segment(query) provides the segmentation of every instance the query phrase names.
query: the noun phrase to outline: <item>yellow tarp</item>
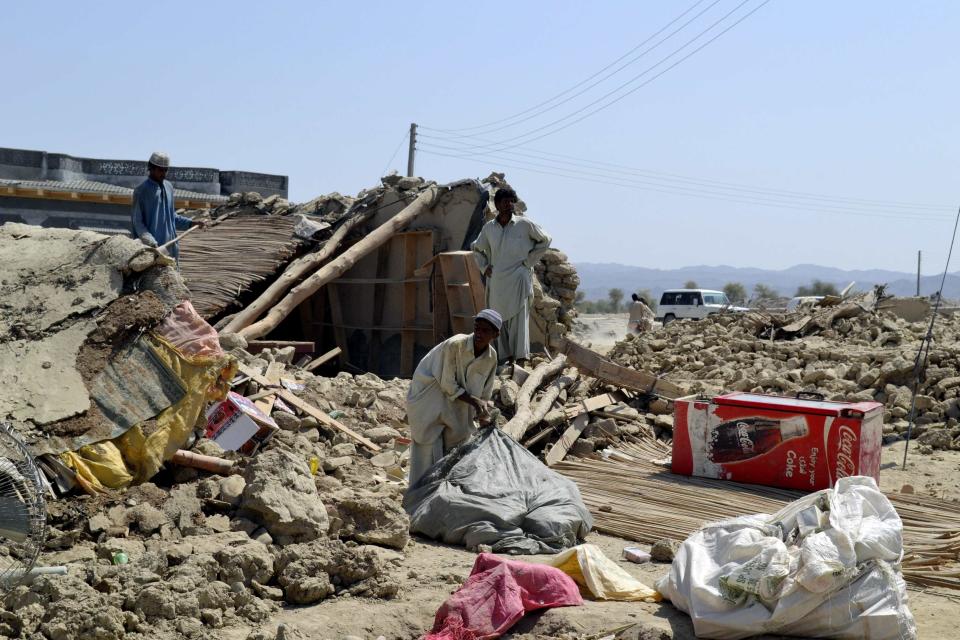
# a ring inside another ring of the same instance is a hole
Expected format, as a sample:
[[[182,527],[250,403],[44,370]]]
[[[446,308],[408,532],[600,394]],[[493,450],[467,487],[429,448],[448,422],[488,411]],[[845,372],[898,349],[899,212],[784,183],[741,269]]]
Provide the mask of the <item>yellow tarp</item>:
[[[208,402],[218,401],[225,398],[229,389],[229,382],[237,371],[237,362],[231,356],[187,356],[162,337],[153,334],[144,338],[156,354],[180,380],[187,392],[178,403],[167,408],[156,417],[156,426],[150,434],[144,433],[142,424],[134,426],[118,438],[85,446],[76,451],[61,454],[61,460],[77,473],[77,480],[88,494],[101,492],[106,488],[118,489],[145,482],[155,475],[165,461],[184,445]]]
[[[552,557],[547,563],[569,575],[582,588],[587,589],[594,598],[608,600],[658,602],[662,599],[661,595],[630,575],[623,569],[605,556],[599,548],[591,544],[583,544],[564,551]]]

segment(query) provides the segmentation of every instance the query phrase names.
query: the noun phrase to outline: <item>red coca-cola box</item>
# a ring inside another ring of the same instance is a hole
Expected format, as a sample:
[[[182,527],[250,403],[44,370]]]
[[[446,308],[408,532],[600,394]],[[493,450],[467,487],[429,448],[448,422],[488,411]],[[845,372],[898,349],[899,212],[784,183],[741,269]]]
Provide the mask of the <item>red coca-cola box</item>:
[[[870,476],[878,480],[881,455],[883,405],[876,402],[845,403],[798,397],[785,397],[748,393],[733,393],[710,398],[691,396],[675,400],[672,471],[679,474],[724,479],[740,482],[811,491],[832,487],[839,478],[856,475]]]

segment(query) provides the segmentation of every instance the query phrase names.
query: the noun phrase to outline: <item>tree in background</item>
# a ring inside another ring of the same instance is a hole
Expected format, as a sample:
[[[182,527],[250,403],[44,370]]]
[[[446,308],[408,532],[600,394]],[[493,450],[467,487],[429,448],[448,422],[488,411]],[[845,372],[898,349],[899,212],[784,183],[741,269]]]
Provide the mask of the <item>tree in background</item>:
[[[574,305],[579,308],[585,301],[585,292],[582,290],[577,290],[575,296]]]
[[[724,285],[723,290],[730,302],[737,305],[745,304],[747,300],[747,293],[745,288],[741,283],[735,282],[731,282]]]
[[[780,293],[773,288],[759,283],[754,286],[753,291],[754,300],[759,301],[773,301],[780,298]]]
[[[611,313],[619,313],[621,308],[621,303],[624,297],[624,293],[622,289],[616,288],[608,290],[608,296],[611,306]]]
[[[686,289],[695,289],[699,288],[697,283],[692,280],[685,282],[684,287]]]
[[[831,295],[833,296],[840,295],[835,285],[819,280],[814,280],[810,286],[799,286],[795,295],[796,297],[810,296],[826,296]]]

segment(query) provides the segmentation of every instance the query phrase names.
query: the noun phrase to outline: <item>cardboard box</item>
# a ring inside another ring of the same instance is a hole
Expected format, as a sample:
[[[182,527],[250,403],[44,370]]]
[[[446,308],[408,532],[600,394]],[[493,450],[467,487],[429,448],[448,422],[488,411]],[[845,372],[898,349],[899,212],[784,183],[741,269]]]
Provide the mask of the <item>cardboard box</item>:
[[[881,453],[883,404],[873,402],[846,403],[745,393],[734,393],[707,399],[693,396],[677,399],[675,405],[672,469],[675,473],[809,491],[829,488],[841,477],[863,475],[878,479]]]
[[[205,436],[215,442],[226,451],[239,451],[247,455],[253,455],[261,445],[270,439],[279,428],[273,419],[261,411],[255,404],[245,397],[234,392],[230,392],[225,400],[208,409]]]

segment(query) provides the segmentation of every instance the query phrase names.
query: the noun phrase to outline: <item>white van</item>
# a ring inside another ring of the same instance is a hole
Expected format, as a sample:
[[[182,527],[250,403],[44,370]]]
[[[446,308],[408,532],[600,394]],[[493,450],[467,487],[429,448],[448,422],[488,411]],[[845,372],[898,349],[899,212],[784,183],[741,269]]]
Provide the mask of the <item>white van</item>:
[[[747,311],[747,308],[733,306],[724,292],[702,289],[674,289],[663,292],[657,310],[657,319],[665,325],[674,320],[686,318],[693,319],[701,319],[713,314],[723,311],[733,311],[740,312]]]

